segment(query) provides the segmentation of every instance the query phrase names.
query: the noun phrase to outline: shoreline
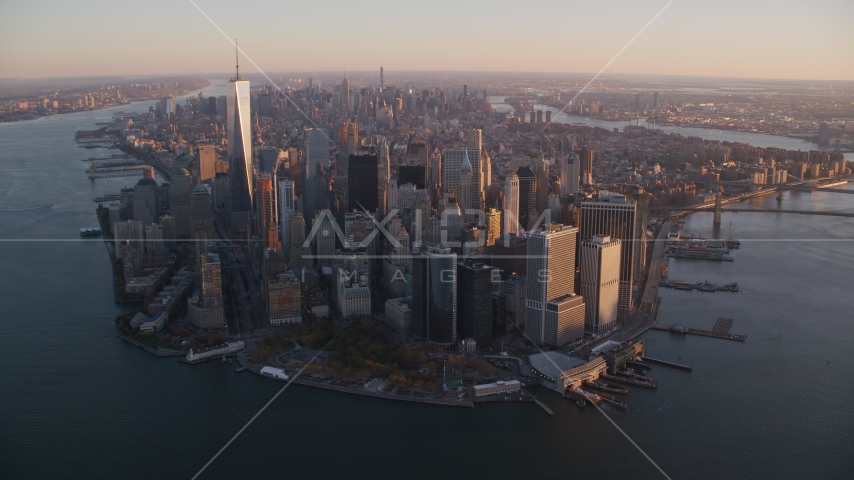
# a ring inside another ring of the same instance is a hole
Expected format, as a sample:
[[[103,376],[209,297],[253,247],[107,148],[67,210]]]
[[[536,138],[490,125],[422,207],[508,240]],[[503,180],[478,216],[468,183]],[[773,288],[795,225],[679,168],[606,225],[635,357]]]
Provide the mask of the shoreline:
[[[465,397],[459,401],[448,400],[426,397],[419,397],[367,391],[368,390],[329,384],[301,378],[298,375],[287,381],[278,380],[264,375],[257,371],[257,367],[246,360],[245,355],[237,355],[239,364],[248,371],[258,376],[280,382],[293,383],[305,386],[363,396],[395,401],[403,401],[415,403],[474,408],[475,401],[470,397]]]

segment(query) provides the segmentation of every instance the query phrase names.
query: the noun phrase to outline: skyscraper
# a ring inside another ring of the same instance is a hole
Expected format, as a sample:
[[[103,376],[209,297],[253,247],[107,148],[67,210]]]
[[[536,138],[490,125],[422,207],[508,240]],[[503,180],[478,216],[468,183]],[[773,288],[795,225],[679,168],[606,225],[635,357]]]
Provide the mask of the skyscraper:
[[[239,65],[235,76],[230,80],[227,92],[226,115],[230,188],[229,200],[230,206],[230,224],[232,229],[238,230],[247,224],[253,205],[252,178],[253,173],[250,98],[250,82],[239,76]]]
[[[536,175],[530,167],[519,167],[516,173],[519,181],[518,221],[521,226],[521,229],[526,231],[532,228],[534,219],[531,218],[531,214],[536,208],[537,194],[538,184]]]
[[[532,341],[556,347],[560,347],[578,342],[583,338],[584,328],[584,303],[582,297],[574,294],[575,261],[576,239],[579,229],[558,224],[551,224],[542,229],[529,233],[527,249],[526,302],[526,336]]]
[[[460,168],[460,173],[459,206],[464,219],[467,222],[472,221],[474,216],[469,212],[474,208],[473,203],[472,180],[472,167],[467,156],[465,156]]]
[[[482,209],[482,194],[481,155],[480,150],[467,149],[461,150],[447,149],[443,151],[442,160],[442,186],[445,192],[453,194],[459,198],[461,182],[462,165],[466,159],[470,165],[472,174],[471,178],[472,208],[477,209]]]
[[[329,139],[325,130],[316,128],[307,128],[304,132],[305,147],[306,153],[306,161],[305,170],[307,179],[315,176],[317,172],[317,164],[321,164],[325,172],[329,170]]]
[[[504,235],[511,234],[518,236],[520,232],[519,225],[519,178],[515,173],[511,173],[506,177],[505,184],[505,200],[503,219],[504,217]]]
[[[350,155],[348,162],[349,166],[348,181],[348,196],[349,200],[348,211],[356,210],[361,211],[366,210],[372,213],[376,212],[378,208],[378,192],[379,176],[378,155]]]
[[[479,348],[486,348],[491,344],[493,332],[492,327],[492,300],[493,292],[492,275],[494,268],[474,259],[469,259],[464,262],[457,263],[457,297],[459,308],[458,322],[462,338],[474,338]]]
[[[272,185],[272,179],[270,174],[266,172],[261,172],[256,176],[255,185],[256,212],[255,216],[256,222],[256,231],[261,238],[265,238],[270,225],[275,225],[275,206]],[[271,246],[265,243],[265,247]]]
[[[216,174],[216,160],[217,162],[216,146],[209,144],[198,145],[199,169],[199,178],[200,182],[212,182]]]
[[[449,248],[438,248],[429,247],[417,254],[413,248],[413,313],[412,324],[413,334],[431,342],[447,347],[453,347],[457,339],[457,281],[456,277],[457,257]]]
[[[191,321],[200,328],[220,328],[225,325],[223,307],[220,258],[218,254],[207,253],[200,255],[201,287],[200,308],[191,306]]]
[[[609,330],[616,325],[619,296],[620,261],[621,247],[621,242],[606,235],[596,235],[590,240],[581,242],[581,256],[580,260],[581,280],[580,291],[586,302],[585,325],[585,330],[592,333],[597,333]]]
[[[574,152],[564,152],[559,156],[560,168],[560,176],[561,196],[573,195],[579,192],[580,170],[580,161]]]
[[[635,259],[638,251],[639,243],[636,233],[636,202],[620,194],[607,194],[603,190],[598,200],[589,200],[582,202],[580,217],[580,230],[579,241],[591,240],[596,235],[605,235],[621,241],[619,312],[626,312],[631,309]]]
[[[279,183],[280,195],[279,193],[280,211],[281,236],[283,252],[286,256],[289,255],[291,243],[290,229],[292,217],[296,211],[296,207],[294,191],[294,181],[286,180]]]

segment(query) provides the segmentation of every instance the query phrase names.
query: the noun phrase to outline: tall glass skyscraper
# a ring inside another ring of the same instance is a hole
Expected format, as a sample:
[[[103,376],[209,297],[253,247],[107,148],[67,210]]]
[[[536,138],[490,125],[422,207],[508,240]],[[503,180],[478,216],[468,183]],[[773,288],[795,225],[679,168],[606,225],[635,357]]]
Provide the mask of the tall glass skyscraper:
[[[237,230],[246,225],[253,206],[252,177],[253,170],[250,107],[250,82],[243,78],[238,74],[229,81],[227,93],[226,115],[229,168],[230,192],[230,204],[229,208],[231,228]]]
[[[431,342],[447,347],[455,346],[457,338],[457,256],[447,247],[427,247],[425,251],[413,255],[412,261],[413,269],[413,315],[412,324],[413,334]]]

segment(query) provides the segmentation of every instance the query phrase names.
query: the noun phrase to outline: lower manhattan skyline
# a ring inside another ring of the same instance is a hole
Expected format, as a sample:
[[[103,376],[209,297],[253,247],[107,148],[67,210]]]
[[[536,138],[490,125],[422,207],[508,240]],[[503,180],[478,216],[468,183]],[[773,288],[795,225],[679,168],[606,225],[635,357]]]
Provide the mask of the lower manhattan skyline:
[[[5,371],[0,398],[0,462],[8,478],[187,478],[283,477],[460,478],[847,478],[854,469],[850,298],[847,280],[854,264],[854,72],[851,61],[850,3],[830,0],[816,4],[726,1],[707,5],[674,0],[600,3],[397,4],[381,1],[295,5],[264,1],[231,4],[202,0],[135,5],[86,0],[75,5],[43,0],[0,6],[0,39],[13,46],[0,55],[0,268],[0,306],[7,320],[0,344]]]

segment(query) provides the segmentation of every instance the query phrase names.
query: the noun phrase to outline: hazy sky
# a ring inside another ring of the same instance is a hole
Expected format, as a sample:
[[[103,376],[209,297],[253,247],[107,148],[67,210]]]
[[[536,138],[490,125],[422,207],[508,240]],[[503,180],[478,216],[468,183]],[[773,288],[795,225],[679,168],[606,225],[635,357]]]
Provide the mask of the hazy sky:
[[[669,0],[539,0],[482,2],[435,0],[422,2],[377,0],[350,1],[340,0],[287,2],[262,0],[230,1],[194,0],[231,37],[238,37],[242,49],[262,68],[268,72],[358,70],[422,70],[598,72]],[[854,0],[676,0],[605,72],[624,73],[740,77],[854,80]],[[0,9],[0,77],[132,75],[227,72],[234,67],[234,51],[227,41],[187,0],[109,1],[1,0]],[[247,61],[241,62],[247,72],[253,70]]]

